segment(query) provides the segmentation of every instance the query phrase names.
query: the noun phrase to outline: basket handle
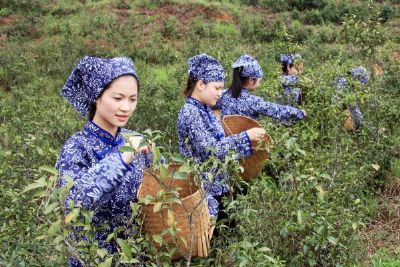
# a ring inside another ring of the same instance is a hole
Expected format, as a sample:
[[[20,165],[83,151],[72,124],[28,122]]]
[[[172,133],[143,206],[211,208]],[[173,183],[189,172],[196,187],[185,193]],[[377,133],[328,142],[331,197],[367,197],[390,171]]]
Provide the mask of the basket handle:
[[[229,136],[234,134],[232,132],[226,124],[224,120],[222,120],[222,124],[225,131],[228,132]]]

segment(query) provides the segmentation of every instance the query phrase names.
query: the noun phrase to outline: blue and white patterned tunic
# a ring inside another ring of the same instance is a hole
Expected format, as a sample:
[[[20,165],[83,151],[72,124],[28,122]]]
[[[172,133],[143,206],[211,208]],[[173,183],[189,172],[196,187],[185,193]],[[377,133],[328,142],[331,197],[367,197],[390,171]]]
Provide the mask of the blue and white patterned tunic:
[[[234,135],[228,137],[224,137],[224,132],[222,127],[210,108],[194,98],[188,97],[184,106],[182,107],[178,116],[177,126],[179,139],[179,148],[182,155],[187,158],[191,158],[199,163],[203,162],[212,157],[214,157],[219,160],[223,160],[228,153],[233,150],[241,157],[250,156],[252,152],[251,142],[246,132]],[[218,201],[212,197],[221,195],[229,190],[224,183],[228,177],[228,173],[222,173],[218,170],[212,170],[211,173],[215,175],[214,179],[212,183],[208,180],[206,172],[204,175],[204,188],[206,192],[209,210],[211,216],[217,216],[218,210]]]
[[[238,115],[247,116],[253,119],[257,119],[260,114],[268,116],[280,121],[284,121],[287,122],[293,120],[300,120],[304,118],[304,112],[296,107],[286,106],[266,101],[260,97],[252,95],[247,88],[243,88],[238,98],[234,98],[231,93],[229,89],[224,91],[221,97],[218,101],[215,107],[221,109],[221,116],[223,117],[227,115]]]
[[[152,153],[140,153],[128,166],[122,159],[119,147],[125,143],[125,139],[120,133],[130,131],[125,129],[119,129],[115,138],[108,132],[104,130],[91,121],[88,121],[82,130],[75,134],[67,140],[62,149],[55,167],[59,170],[61,176],[60,185],[64,186],[66,182],[65,177],[68,176],[74,180],[74,186],[71,188],[65,204],[68,210],[68,203],[73,200],[76,206],[79,205],[88,210],[94,211],[93,220],[93,225],[99,225],[105,223],[109,225],[108,229],[97,232],[96,237],[101,246],[105,247],[111,252],[116,252],[116,245],[112,243],[106,243],[105,240],[108,234],[112,232],[116,227],[127,225],[132,213],[129,203],[136,200],[138,188],[142,180],[145,168],[151,167],[152,159]],[[76,261],[72,260],[71,266],[79,266]]]
[[[280,102],[289,105],[300,105],[302,101],[301,95],[302,93],[300,88],[296,87],[299,81],[300,77],[296,75],[283,75],[278,78],[278,79],[281,83],[284,89],[284,93],[282,94],[280,98]]]

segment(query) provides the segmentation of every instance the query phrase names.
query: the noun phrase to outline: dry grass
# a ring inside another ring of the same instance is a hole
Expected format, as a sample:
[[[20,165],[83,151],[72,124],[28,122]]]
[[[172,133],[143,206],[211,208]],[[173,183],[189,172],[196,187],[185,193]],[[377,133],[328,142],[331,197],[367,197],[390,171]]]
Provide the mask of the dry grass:
[[[382,249],[395,253],[400,247],[400,178],[392,177],[389,185],[378,196],[378,212],[376,217],[367,228],[362,235],[367,248],[368,258],[371,260],[374,254],[378,251]]]

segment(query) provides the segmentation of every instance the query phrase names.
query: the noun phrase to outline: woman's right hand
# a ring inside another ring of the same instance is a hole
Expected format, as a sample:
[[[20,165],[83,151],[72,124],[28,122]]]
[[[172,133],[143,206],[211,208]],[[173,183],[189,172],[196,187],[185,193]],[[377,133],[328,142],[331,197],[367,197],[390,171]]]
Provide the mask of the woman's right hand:
[[[246,132],[248,135],[250,140],[253,141],[259,141],[263,140],[264,137],[266,133],[265,129],[257,127],[247,130]]]

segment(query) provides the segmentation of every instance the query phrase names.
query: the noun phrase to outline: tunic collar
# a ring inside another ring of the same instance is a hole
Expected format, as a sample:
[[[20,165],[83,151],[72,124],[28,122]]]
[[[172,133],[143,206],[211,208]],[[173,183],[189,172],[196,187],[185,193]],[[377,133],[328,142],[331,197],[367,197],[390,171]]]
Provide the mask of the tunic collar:
[[[250,93],[248,89],[243,87],[242,86],[241,94],[249,94]]]
[[[187,97],[185,102],[194,106],[205,113],[206,114],[208,119],[211,126],[211,131],[214,132],[214,137],[218,140],[220,140],[223,136],[224,138],[224,132],[221,125],[218,121],[217,119],[212,112],[211,108],[196,99],[191,97]]]
[[[83,129],[92,135],[103,141],[103,142],[112,146],[116,146],[123,143],[124,139],[122,135],[120,135],[121,129],[122,128],[118,128],[115,138],[111,133],[103,129],[92,121],[88,121]]]
[[[190,97],[187,97],[186,99],[186,103],[193,105],[207,112],[207,107],[208,109],[207,105],[194,98]]]

